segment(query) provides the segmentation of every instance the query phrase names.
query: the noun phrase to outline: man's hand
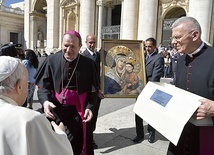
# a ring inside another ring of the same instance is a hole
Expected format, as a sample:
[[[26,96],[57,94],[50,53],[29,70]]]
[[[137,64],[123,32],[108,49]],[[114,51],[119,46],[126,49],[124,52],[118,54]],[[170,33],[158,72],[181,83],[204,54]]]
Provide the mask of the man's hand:
[[[60,133],[65,132],[65,127],[63,123],[61,121],[59,125],[58,125],[53,121],[51,121],[51,125],[52,125],[56,133]]]
[[[105,97],[104,93],[100,90],[99,89],[98,96],[100,99],[104,99]]]
[[[93,114],[91,110],[90,109],[86,109],[85,112],[83,122],[90,122],[93,116]]]
[[[196,119],[203,119],[207,117],[213,117],[214,115],[214,101],[207,99],[202,99],[198,101],[202,102],[201,103],[201,104],[197,110],[196,111]]]
[[[44,109],[44,114],[45,112],[46,117],[53,119],[55,119],[54,115],[52,114],[50,110],[51,110],[51,109],[56,107],[52,102],[46,101],[45,101],[43,105]]]

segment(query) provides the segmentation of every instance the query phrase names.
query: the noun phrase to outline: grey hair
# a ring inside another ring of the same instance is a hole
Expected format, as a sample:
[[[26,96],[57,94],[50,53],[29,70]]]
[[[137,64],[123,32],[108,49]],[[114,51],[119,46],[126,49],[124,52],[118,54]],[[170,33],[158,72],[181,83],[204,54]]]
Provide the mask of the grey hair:
[[[24,70],[24,66],[21,64],[20,60],[18,60],[19,62],[17,67],[13,73],[12,72],[11,76],[0,82],[0,95],[5,95],[3,94],[11,93],[12,91],[15,87],[17,83],[20,79],[22,79],[23,74]]]
[[[199,32],[200,34],[202,33],[200,24],[199,23],[195,18],[191,17],[182,17],[178,19],[172,24],[172,28],[174,28],[180,25],[186,23],[184,24],[188,24],[187,29],[189,29],[189,31],[195,30]]]

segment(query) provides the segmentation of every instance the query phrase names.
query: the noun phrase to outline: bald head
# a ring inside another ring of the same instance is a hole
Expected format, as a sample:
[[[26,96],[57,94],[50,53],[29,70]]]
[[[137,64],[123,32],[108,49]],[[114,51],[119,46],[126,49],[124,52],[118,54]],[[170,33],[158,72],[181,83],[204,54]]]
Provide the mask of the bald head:
[[[88,36],[87,34],[86,40],[87,41],[85,41],[88,49],[93,52],[95,51],[96,43],[96,38],[93,34],[89,34]]]

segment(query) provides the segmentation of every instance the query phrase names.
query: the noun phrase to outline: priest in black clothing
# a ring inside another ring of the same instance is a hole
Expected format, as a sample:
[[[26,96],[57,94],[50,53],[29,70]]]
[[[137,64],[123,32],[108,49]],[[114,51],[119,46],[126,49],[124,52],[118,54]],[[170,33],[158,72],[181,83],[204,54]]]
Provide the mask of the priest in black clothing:
[[[181,17],[174,22],[172,26],[172,44],[177,47],[178,52],[183,54],[178,60],[177,64],[176,75],[176,79],[175,86],[201,96],[205,99],[198,100],[202,103],[201,104],[195,113],[193,117],[197,119],[203,119],[208,117],[213,118],[214,114],[214,48],[207,45],[202,41],[201,36],[201,27],[199,23],[195,18],[189,17]],[[197,155],[212,154],[213,150],[213,146],[214,126],[206,127],[200,126],[196,126],[189,122],[188,121],[184,128],[178,143],[176,147],[173,143],[170,143],[169,148],[169,153],[176,155],[186,155],[184,154],[193,155]],[[203,135],[209,136],[206,139]]]
[[[66,131],[68,138],[70,141],[75,155],[93,155],[92,135],[89,131],[88,123],[89,123],[93,116],[92,110],[95,103],[95,99],[98,94],[97,93],[99,89],[99,80],[97,74],[96,65],[94,61],[79,54],[80,49],[82,45],[81,37],[79,33],[73,30],[69,30],[64,34],[62,42],[62,50],[61,50],[55,54],[49,56],[43,63],[38,70],[35,76],[36,80],[36,84],[38,87],[38,96],[40,103],[42,103],[44,110],[44,112],[49,119],[53,119],[57,122],[62,121],[66,127]]]

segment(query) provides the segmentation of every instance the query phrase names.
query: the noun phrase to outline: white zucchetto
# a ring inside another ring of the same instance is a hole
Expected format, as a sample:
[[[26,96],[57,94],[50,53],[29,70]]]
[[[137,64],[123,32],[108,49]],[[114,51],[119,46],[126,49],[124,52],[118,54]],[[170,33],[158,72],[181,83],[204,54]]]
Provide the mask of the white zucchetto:
[[[18,65],[18,63],[21,61],[17,58],[16,58],[8,56],[0,56],[0,82],[4,81],[7,78],[15,71]]]

